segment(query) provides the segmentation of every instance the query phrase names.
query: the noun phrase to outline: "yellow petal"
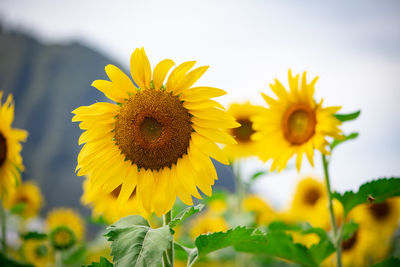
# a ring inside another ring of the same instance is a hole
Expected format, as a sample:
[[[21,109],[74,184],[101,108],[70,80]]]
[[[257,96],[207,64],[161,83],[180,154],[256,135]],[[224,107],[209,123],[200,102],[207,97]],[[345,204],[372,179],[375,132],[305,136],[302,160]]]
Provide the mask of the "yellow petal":
[[[137,189],[137,193],[141,200],[143,206],[147,213],[148,212],[152,212],[151,207],[152,209],[152,200],[154,189],[155,177],[153,176],[158,175],[155,171],[154,173],[149,169],[147,170],[141,169],[139,173]]]
[[[227,94],[224,90],[216,88],[210,87],[194,87],[189,90],[187,90],[180,95],[180,100],[185,101],[192,102],[197,101],[206,100],[210,98],[218,97]]]
[[[167,59],[162,61],[157,64],[154,70],[153,77],[153,83],[155,87],[155,89],[160,89],[163,85],[165,78],[172,66],[176,64],[172,61],[173,60]]]
[[[184,157],[178,159],[176,166],[176,169],[178,176],[180,184],[185,188],[185,190],[195,197],[201,199],[201,197],[196,187],[195,181],[193,179],[194,174],[190,172],[192,171],[191,170],[188,165],[188,160],[187,155],[182,156]]]
[[[223,144],[237,144],[237,143],[234,138],[225,132],[219,129],[204,128],[196,125],[192,125],[192,127],[196,132],[212,141]]]
[[[187,109],[190,110],[194,109],[192,110],[207,108],[217,108],[224,109],[224,107],[219,103],[213,100],[207,99],[207,100],[192,102],[186,102],[188,101],[183,102],[183,106]]]
[[[109,81],[103,80],[96,80],[90,85],[102,92],[103,92],[106,97],[118,103],[122,103],[128,96],[127,91],[126,91],[122,88],[115,86],[115,84]]]
[[[106,73],[111,81],[119,88],[123,88],[125,90],[130,93],[136,93],[137,90],[128,76],[124,73],[117,67],[113,65],[109,64],[105,68]]]
[[[240,127],[240,125],[238,122],[229,120],[213,120],[201,119],[196,117],[192,117],[191,120],[192,123],[198,126],[205,128],[220,128],[224,129],[229,128],[233,128]]]
[[[222,164],[229,165],[229,161],[226,156],[225,154],[216,144],[209,140],[203,137],[197,133],[193,133],[191,136],[193,143],[196,147],[200,149],[201,147],[201,151],[207,155],[222,163]]]
[[[144,51],[144,49],[140,49],[138,48],[132,53],[130,63],[131,71],[131,75],[135,83],[142,89],[149,88],[150,84],[151,76],[151,69],[150,64],[146,55]]]
[[[174,95],[177,95],[191,87],[206,71],[209,67],[210,66],[203,66],[196,69],[195,69],[187,74],[180,83],[177,84],[176,87],[174,91]]]

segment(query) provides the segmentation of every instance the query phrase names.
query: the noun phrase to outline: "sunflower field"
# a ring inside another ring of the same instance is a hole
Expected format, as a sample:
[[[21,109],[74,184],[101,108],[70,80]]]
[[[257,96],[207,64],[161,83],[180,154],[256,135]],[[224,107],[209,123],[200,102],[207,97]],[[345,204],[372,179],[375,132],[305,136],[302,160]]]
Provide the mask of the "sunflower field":
[[[217,101],[228,91],[209,86],[198,86],[198,81],[207,70],[208,66],[195,67],[196,61],[177,63],[170,59],[165,59],[152,66],[143,48],[138,48],[131,54],[129,75],[111,63],[104,68],[108,79],[93,81],[92,86],[104,94],[110,101],[98,102],[93,98],[93,104],[74,108],[72,120],[82,131],[76,145],[80,147],[76,168],[77,175],[83,177],[81,203],[91,208],[92,216],[88,222],[74,208],[60,207],[49,211],[39,226],[32,227],[32,219],[37,218],[45,200],[38,185],[33,181],[22,181],[21,175],[24,171],[23,160],[20,153],[25,142],[29,142],[28,131],[13,128],[14,108],[13,96],[1,93],[0,126],[1,266],[86,266],[90,267],[161,266],[371,266],[400,266],[399,253],[400,177],[373,177],[354,191],[339,192],[331,187],[330,164],[335,158],[335,149],[358,137],[358,132],[346,132],[342,128],[345,123],[349,125],[360,116],[361,110],[346,114],[341,112],[341,106],[327,106],[315,96],[318,89],[318,78],[288,71],[287,81],[276,79],[269,85],[273,94],[262,91],[263,105],[255,105],[247,101],[232,104],[226,108]],[[277,209],[251,190],[253,182],[294,167],[301,177],[286,209]],[[235,191],[212,188],[219,177],[212,159],[221,163],[232,170],[235,180]],[[305,161],[313,166],[316,157],[321,159],[324,175],[320,177],[299,174]],[[249,157],[256,157],[267,165],[263,170],[253,170],[250,174],[243,171]],[[89,223],[98,226],[97,236],[88,241],[86,232]],[[12,232],[19,242],[9,243],[7,238]]]

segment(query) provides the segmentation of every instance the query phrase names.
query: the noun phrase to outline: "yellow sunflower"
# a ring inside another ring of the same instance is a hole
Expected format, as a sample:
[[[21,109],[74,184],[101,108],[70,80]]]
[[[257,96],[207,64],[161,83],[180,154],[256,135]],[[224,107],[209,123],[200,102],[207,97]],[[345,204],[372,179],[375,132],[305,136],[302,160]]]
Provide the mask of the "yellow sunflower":
[[[191,221],[189,234],[193,240],[194,239],[201,234],[214,233],[214,232],[227,231],[229,227],[229,226],[226,221],[222,216],[215,214],[211,212],[206,212],[204,213],[199,215]]]
[[[255,132],[253,128],[253,116],[261,114],[264,109],[263,107],[250,104],[250,102],[245,102],[247,103],[239,104],[237,103],[231,104],[227,111],[232,115],[241,126],[237,128],[229,129],[228,132],[234,137],[238,144],[229,144],[224,147],[224,150],[232,161],[237,158],[252,156],[255,156],[257,151],[257,144],[250,138]]]
[[[14,119],[14,105],[11,93],[8,96],[5,103],[2,106],[1,101],[3,94],[0,90],[0,196],[4,196],[13,191],[15,187],[20,181],[20,172],[24,170],[21,154],[22,146],[20,142],[25,142],[28,135],[26,131],[20,129],[10,128]]]
[[[84,237],[85,231],[85,225],[83,220],[79,214],[75,210],[68,208],[59,208],[50,212],[47,217],[46,222],[49,230],[50,236],[50,240],[54,247],[58,249],[64,249],[70,247],[76,243],[77,241],[81,241]]]
[[[93,216],[96,217],[102,216],[107,223],[111,224],[117,221],[121,218],[133,214],[146,214],[142,208],[138,203],[138,199],[139,198],[135,197],[136,191],[134,190],[129,198],[125,204],[118,203],[118,199],[121,189],[121,185],[116,188],[110,193],[105,192],[101,187],[94,187],[91,181],[88,177],[83,184],[83,195],[81,199],[84,205],[88,205],[92,207]]]
[[[17,205],[23,204],[24,206],[22,212],[19,214],[25,218],[29,218],[35,216],[39,211],[43,204],[43,200],[40,189],[33,181],[29,181],[21,184],[16,189],[16,191],[11,194],[6,198],[4,203],[5,207],[10,209]]]
[[[269,206],[261,197],[254,195],[249,195],[244,199],[242,204],[244,212],[245,211],[250,212],[254,212],[256,217],[256,223],[260,225],[267,225],[273,221],[278,220],[279,216],[276,211]]]
[[[303,74],[302,81],[299,83],[299,75],[293,77],[289,69],[288,79],[289,77],[289,93],[280,82],[275,78],[275,84],[269,85],[278,98],[277,100],[262,93],[263,97],[269,106],[261,115],[254,117],[254,122],[253,127],[256,132],[251,138],[258,143],[259,149],[259,157],[265,161],[272,159],[271,171],[277,169],[280,171],[285,168],[288,161],[294,154],[297,154],[296,168],[300,170],[303,154],[305,153],[311,165],[313,165],[313,161],[314,149],[319,149],[321,153],[328,154],[326,147],[328,143],[325,137],[342,138],[341,131],[338,127],[342,123],[333,116],[341,107],[322,107],[322,99],[318,104],[314,99],[314,88],[317,78],[314,78],[311,83],[307,83],[306,78],[306,73]]]
[[[52,264],[54,260],[52,251],[47,240],[42,240],[30,239],[25,241],[22,247],[22,253],[24,257],[25,260],[29,263],[37,267],[41,267],[52,266]]]
[[[352,215],[360,222],[366,225],[371,231],[375,231],[379,232],[382,236],[386,236],[390,238],[399,225],[400,215],[400,197],[388,199],[381,203],[366,204],[358,206],[352,211]]]
[[[236,141],[223,130],[240,126],[223,108],[219,103],[209,99],[226,94],[223,90],[210,87],[191,87],[209,67],[207,65],[190,71],[195,61],[184,62],[171,71],[165,84],[164,81],[174,62],[168,59],[162,61],[152,70],[143,48],[134,51],[131,57],[131,75],[134,82],[118,68],[109,64],[105,69],[110,81],[96,80],[91,84],[116,103],[96,103],[90,106],[79,107],[74,112],[73,121],[81,121],[80,128],[86,131],[79,138],[79,144],[85,143],[78,157],[78,175],[90,175],[95,187],[101,187],[108,193],[121,186],[119,201],[124,204],[136,190],[134,197],[147,213],[155,212],[159,216],[166,213],[172,208],[177,196],[186,204],[193,205],[192,196],[201,198],[198,188],[206,195],[211,195],[213,185],[217,175],[210,158],[214,158],[224,164],[230,164],[226,156],[216,143],[232,144]]]
[[[290,208],[290,214],[294,217],[294,221],[307,221],[316,227],[320,227],[326,230],[329,230],[331,226],[328,208],[328,201],[326,189],[323,183],[313,178],[309,177],[302,179],[298,184]],[[338,201],[334,200],[333,205],[335,216],[339,225],[342,219],[342,206]]]

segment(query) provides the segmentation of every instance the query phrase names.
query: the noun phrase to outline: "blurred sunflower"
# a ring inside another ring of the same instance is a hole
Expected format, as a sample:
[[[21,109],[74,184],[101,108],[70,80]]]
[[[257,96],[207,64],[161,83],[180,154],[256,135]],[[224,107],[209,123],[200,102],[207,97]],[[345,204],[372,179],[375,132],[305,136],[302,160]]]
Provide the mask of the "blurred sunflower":
[[[245,211],[250,212],[254,212],[254,213],[256,217],[256,223],[259,225],[267,225],[273,221],[278,219],[279,215],[260,197],[255,195],[249,195],[244,199],[242,204],[244,212]]]
[[[85,227],[83,219],[81,217],[75,210],[67,208],[59,208],[50,212],[47,217],[46,222],[49,229],[50,236],[50,240],[54,247],[58,249],[65,249],[70,247],[74,245],[77,241],[81,241],[84,237],[85,231]]]
[[[368,227],[364,224],[357,221],[356,218],[351,218],[357,223],[359,223],[358,229],[355,231],[351,237],[347,239],[342,241],[341,245],[342,249],[342,263],[344,267],[359,266],[369,266],[380,261],[386,256],[389,251],[390,247],[390,243],[388,240],[382,239],[382,237],[379,233],[375,232],[371,232]],[[328,259],[323,262],[322,266],[336,266],[336,255],[331,255]]]
[[[400,213],[400,198],[397,197],[388,199],[383,202],[379,203],[366,204],[358,206],[352,211],[352,215],[357,219],[357,221],[361,222],[369,227],[371,231],[375,231],[379,232],[383,236],[387,236],[389,239],[399,225]]]
[[[214,214],[220,214],[220,215],[227,211],[228,207],[226,201],[227,200],[221,199],[217,199],[213,200],[208,203],[208,207],[209,211],[213,213]]]
[[[43,240],[29,239],[24,242],[22,246],[22,253],[25,260],[29,263],[37,267],[42,267],[51,266],[54,260],[52,251],[47,240]]]
[[[25,142],[28,135],[26,131],[19,129],[11,128],[14,117],[14,105],[11,93],[8,96],[5,103],[2,106],[1,101],[3,94],[0,90],[0,196],[6,195],[14,190],[16,186],[20,181],[20,172],[24,170],[21,154],[22,146],[20,142]]]
[[[226,94],[223,90],[210,87],[191,87],[209,67],[207,66],[200,67],[188,72],[195,65],[194,61],[185,62],[173,69],[164,86],[164,81],[174,62],[168,58],[157,64],[152,74],[151,66],[143,48],[134,51],[131,57],[131,73],[134,83],[123,72],[113,65],[106,66],[105,70],[111,81],[95,80],[92,85],[118,104],[98,103],[88,106],[80,107],[73,111],[73,121],[81,121],[80,128],[86,131],[79,138],[79,144],[85,143],[78,157],[78,175],[90,174],[94,186],[101,186],[107,193],[122,185],[118,200],[124,204],[135,190],[135,197],[147,213],[155,212],[159,216],[171,210],[177,196],[187,205],[193,205],[192,196],[201,198],[198,188],[207,195],[211,195],[213,185],[217,175],[210,156],[224,164],[230,164],[225,155],[216,143],[227,144],[235,144],[235,140],[223,130],[240,126],[223,108],[219,103],[209,99]]]
[[[290,211],[291,216],[293,216],[293,221],[307,221],[316,227],[320,227],[326,230],[329,230],[331,226],[328,208],[328,200],[326,190],[324,184],[316,179],[309,177],[301,180],[298,184],[291,204]],[[342,218],[342,206],[338,201],[334,200],[333,205],[335,216],[339,225],[340,225]]]
[[[255,132],[253,128],[253,116],[261,114],[263,107],[250,104],[250,102],[245,102],[247,103],[239,104],[237,103],[231,104],[227,111],[232,115],[241,126],[237,128],[228,129],[228,133],[234,137],[238,144],[229,144],[224,147],[224,150],[232,161],[237,158],[252,156],[256,156],[257,147],[256,143],[250,138]]]
[[[125,204],[118,203],[118,199],[121,189],[121,185],[119,186],[109,193],[105,192],[101,187],[94,187],[89,177],[83,182],[83,194],[81,200],[83,204],[91,206],[93,209],[93,216],[98,217],[102,216],[107,223],[111,224],[117,221],[121,218],[133,214],[145,214],[145,213],[138,204],[138,199],[139,198],[135,197],[136,191],[134,190],[129,198]]]
[[[214,233],[214,232],[227,231],[229,227],[229,226],[224,218],[211,212],[207,212],[199,215],[191,221],[189,234],[193,240],[194,239],[201,234]]]
[[[23,183],[16,188],[16,191],[11,194],[5,199],[4,206],[10,209],[18,205],[23,205],[23,208],[20,214],[22,216],[25,218],[29,218],[35,216],[39,211],[43,204],[43,200],[40,189],[33,181]]]
[[[342,138],[341,131],[338,127],[342,124],[334,115],[341,107],[332,107],[322,108],[322,100],[318,104],[314,99],[314,88],[317,78],[315,78],[308,84],[306,80],[306,73],[303,74],[301,83],[299,83],[299,75],[293,77],[289,69],[288,79],[289,77],[289,93],[280,82],[275,78],[275,84],[269,85],[278,98],[277,100],[262,93],[263,97],[269,106],[262,114],[254,117],[254,122],[253,127],[256,132],[252,137],[254,141],[258,142],[260,158],[265,161],[272,159],[271,171],[277,169],[280,171],[285,168],[288,161],[294,154],[297,154],[296,168],[300,170],[303,154],[305,153],[311,165],[313,164],[314,149],[319,149],[321,153],[328,154],[326,147],[328,143],[325,137]]]
[[[88,248],[87,255],[85,263],[87,264],[91,264],[93,262],[99,262],[101,257],[105,257],[106,258],[111,262],[112,262],[112,259],[110,255],[111,253],[111,249],[109,245],[105,246],[106,245],[93,245]]]

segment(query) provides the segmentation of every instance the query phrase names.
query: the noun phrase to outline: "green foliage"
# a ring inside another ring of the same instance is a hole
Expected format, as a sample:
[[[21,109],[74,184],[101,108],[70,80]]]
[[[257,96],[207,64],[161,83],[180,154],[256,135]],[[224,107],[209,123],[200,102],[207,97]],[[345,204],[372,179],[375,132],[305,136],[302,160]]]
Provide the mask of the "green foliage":
[[[62,262],[67,265],[70,265],[79,263],[83,262],[85,258],[87,255],[87,247],[84,245],[78,245],[80,246],[75,246],[69,250],[63,252],[62,255]]]
[[[348,135],[345,135],[343,139],[340,140],[336,139],[330,144],[330,147],[331,151],[338,145],[347,141],[355,139],[360,135],[356,132],[354,132]]]
[[[338,193],[336,192],[331,195],[335,198],[341,202],[344,208],[344,212],[345,216],[355,207],[360,204],[369,203],[372,198],[376,203],[382,202],[388,198],[398,196],[400,196],[400,178],[391,178],[383,178],[366,183],[360,186],[359,190],[356,194],[352,191],[347,191],[343,194]]]
[[[380,263],[374,265],[371,267],[387,267],[400,266],[400,259],[392,257],[388,259],[387,259],[384,261]]]
[[[11,214],[15,214],[18,215],[22,214],[22,211],[23,213],[26,207],[26,203],[18,203],[13,206],[12,205],[11,211],[10,209]]]
[[[100,257],[100,262],[93,262],[90,264],[85,267],[113,267],[113,264],[109,262],[106,258],[102,257]]]
[[[352,113],[344,114],[335,114],[334,116],[339,120],[342,122],[350,121],[353,120],[357,119],[361,112],[360,110],[357,111]]]
[[[22,263],[17,261],[13,259],[8,258],[7,256],[2,253],[0,253],[0,266],[9,267],[34,267],[33,265]]]
[[[176,216],[169,224],[170,227],[172,228],[181,223],[189,217],[199,212],[203,209],[205,205],[203,204],[197,204],[199,205],[189,207],[185,209]]]
[[[47,238],[47,235],[45,233],[33,232],[26,232],[28,233],[21,234],[20,237],[23,240],[34,239],[39,240],[43,240]]]
[[[359,225],[352,220],[349,221],[344,224],[343,235],[343,240],[345,240],[349,239],[358,228]]]
[[[172,234],[169,226],[164,226],[156,229],[152,229],[144,218],[140,216],[134,215],[123,218],[114,224],[107,228],[107,232],[105,236],[107,236],[109,241],[112,241],[111,248],[111,254],[113,258],[114,265],[117,267],[128,266],[143,266],[156,267],[161,264],[162,254],[170,245],[172,238]]]
[[[250,178],[250,181],[253,181],[259,178],[263,175],[268,173],[268,171],[266,170],[263,170],[255,172]]]

